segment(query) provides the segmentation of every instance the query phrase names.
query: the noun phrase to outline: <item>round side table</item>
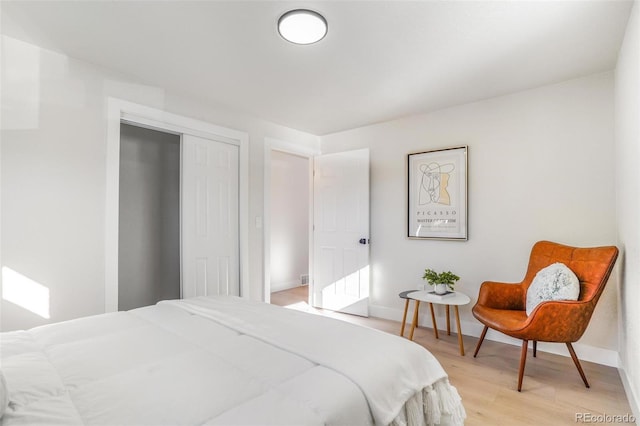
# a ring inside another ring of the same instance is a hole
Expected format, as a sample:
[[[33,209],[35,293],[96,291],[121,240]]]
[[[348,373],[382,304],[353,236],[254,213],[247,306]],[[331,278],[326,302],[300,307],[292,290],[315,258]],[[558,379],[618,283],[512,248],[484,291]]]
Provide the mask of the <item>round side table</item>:
[[[413,291],[407,294],[407,299],[415,300],[415,309],[409,339],[412,340],[415,328],[417,325],[420,302],[425,302],[429,303],[433,327],[436,339],[439,339],[435,315],[433,308],[433,304],[446,305],[447,334],[450,335],[450,322],[449,307],[454,305],[454,307],[460,353],[464,357],[464,348],[460,323],[458,306],[470,303],[470,298],[465,294],[457,291],[445,296],[439,296],[429,291]],[[405,309],[405,317],[406,315],[406,307]]]

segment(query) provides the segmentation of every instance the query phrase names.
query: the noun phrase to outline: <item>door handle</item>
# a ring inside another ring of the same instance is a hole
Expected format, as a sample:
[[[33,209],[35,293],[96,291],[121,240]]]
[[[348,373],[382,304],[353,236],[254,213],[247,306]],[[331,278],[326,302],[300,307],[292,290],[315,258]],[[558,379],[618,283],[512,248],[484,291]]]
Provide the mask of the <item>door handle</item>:
[[[365,238],[361,238],[359,241],[359,243],[364,245],[369,244],[370,240]]]

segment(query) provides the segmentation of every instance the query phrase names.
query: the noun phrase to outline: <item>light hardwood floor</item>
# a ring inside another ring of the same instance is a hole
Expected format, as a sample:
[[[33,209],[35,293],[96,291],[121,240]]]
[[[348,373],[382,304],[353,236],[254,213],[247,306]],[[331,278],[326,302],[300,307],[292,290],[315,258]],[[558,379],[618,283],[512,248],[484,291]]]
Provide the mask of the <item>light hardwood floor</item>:
[[[580,412],[595,415],[632,415],[617,369],[584,361],[580,361],[592,388],[585,388],[575,367],[570,358],[538,351],[537,358],[533,358],[530,350],[527,360],[522,393],[516,390],[521,347],[485,340],[476,359],[472,357],[478,338],[463,336],[467,356],[461,357],[454,325],[451,335],[441,332],[440,339],[436,340],[432,329],[424,327],[417,328],[414,335],[414,341],[428,349],[440,362],[449,376],[451,383],[458,389],[467,412],[466,425],[573,425],[587,422],[577,421],[576,417]],[[377,318],[366,318],[313,309],[307,305],[308,291],[306,285],[292,289],[271,294],[271,303],[303,310],[317,312],[398,335],[401,323]]]

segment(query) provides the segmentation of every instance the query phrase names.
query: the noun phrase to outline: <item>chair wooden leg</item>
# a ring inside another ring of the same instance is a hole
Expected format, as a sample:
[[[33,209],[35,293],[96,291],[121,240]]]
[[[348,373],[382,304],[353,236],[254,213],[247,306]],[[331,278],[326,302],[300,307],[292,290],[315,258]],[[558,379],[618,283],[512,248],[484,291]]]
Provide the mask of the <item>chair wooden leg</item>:
[[[577,368],[582,379],[586,387],[586,388],[590,388],[590,386],[588,382],[584,372],[572,346],[570,342],[566,342],[567,347],[569,351],[574,363]]]
[[[403,317],[401,327],[400,336],[403,336],[406,323],[406,319],[408,311],[409,304],[410,300],[408,299],[406,299],[405,304]]]
[[[523,340],[521,355],[520,365],[519,369],[518,388],[517,387],[518,392],[521,392],[525,366],[528,348],[528,340]]]
[[[488,326],[485,326],[481,334],[480,338],[478,342],[473,356],[474,358],[476,357],[481,345],[482,344],[488,329]]]
[[[533,357],[536,357],[537,355],[537,341],[533,341]]]

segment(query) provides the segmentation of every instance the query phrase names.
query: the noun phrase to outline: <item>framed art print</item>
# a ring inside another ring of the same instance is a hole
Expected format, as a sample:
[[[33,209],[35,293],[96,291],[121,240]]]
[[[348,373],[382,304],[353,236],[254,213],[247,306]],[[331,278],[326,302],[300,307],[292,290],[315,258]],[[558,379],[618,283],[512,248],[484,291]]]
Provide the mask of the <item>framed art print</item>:
[[[466,241],[468,237],[467,214],[467,146],[449,148],[408,154],[408,238],[458,240]]]

